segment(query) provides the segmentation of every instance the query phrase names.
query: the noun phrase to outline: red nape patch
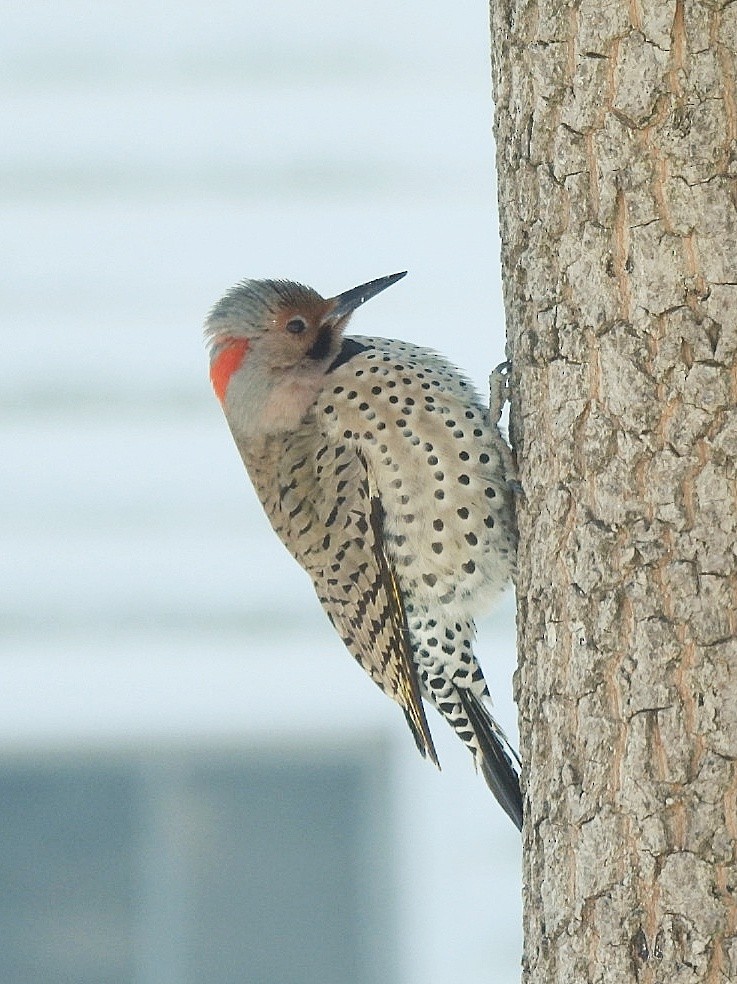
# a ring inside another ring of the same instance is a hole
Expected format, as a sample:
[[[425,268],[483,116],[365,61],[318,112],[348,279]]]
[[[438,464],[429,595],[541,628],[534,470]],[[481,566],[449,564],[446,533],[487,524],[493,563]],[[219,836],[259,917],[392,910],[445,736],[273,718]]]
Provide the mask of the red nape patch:
[[[237,371],[242,364],[249,346],[248,339],[234,339],[227,342],[211,363],[210,370],[210,378],[216,395],[220,402],[223,402],[229,381],[233,373]]]

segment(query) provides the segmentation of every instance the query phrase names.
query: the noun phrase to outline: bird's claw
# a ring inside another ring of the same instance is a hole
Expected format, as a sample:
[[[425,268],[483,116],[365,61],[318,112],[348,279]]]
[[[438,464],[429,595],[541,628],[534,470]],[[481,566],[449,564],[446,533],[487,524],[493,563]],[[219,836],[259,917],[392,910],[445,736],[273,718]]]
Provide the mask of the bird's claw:
[[[496,424],[500,420],[504,404],[509,398],[512,365],[511,361],[507,360],[497,365],[489,377],[490,399],[490,415],[492,423]]]

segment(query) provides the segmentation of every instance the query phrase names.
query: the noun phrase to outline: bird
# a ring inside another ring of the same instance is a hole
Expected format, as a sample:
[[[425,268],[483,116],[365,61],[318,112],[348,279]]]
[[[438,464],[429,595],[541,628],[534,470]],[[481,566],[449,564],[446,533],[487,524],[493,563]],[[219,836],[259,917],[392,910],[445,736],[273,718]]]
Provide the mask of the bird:
[[[498,427],[507,382],[504,366],[491,376],[491,406],[487,408],[467,378],[435,351],[392,338],[346,335],[345,330],[356,309],[406,275],[406,271],[376,279],[329,298],[302,284],[282,279],[245,279],[230,289],[212,308],[204,324],[211,382],[245,467],[275,532],[311,578],[319,600],[350,653],[380,689],[400,705],[420,753],[439,767],[423,701],[437,709],[467,747],[498,802],[520,831],[524,815],[519,780],[520,760],[491,713],[489,690],[473,650],[476,617],[485,612],[511,580],[516,559],[515,480],[512,452]]]

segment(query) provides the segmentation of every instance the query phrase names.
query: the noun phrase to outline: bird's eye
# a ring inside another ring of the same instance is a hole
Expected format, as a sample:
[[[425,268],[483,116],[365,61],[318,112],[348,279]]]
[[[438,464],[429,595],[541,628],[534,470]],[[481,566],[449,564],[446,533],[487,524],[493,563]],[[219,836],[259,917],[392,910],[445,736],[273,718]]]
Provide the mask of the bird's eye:
[[[287,331],[294,334],[298,334],[304,331],[307,326],[304,320],[300,318],[293,318],[288,321],[285,326]]]

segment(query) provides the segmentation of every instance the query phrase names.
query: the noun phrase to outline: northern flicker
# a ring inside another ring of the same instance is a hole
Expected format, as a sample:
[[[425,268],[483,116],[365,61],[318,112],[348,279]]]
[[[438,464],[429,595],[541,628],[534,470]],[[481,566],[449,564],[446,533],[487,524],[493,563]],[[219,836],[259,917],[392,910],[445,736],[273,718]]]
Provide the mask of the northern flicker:
[[[304,285],[282,280],[245,280],[234,287],[215,305],[206,322],[211,381],[249,475],[275,531],[310,576],[325,611],[352,655],[380,688],[401,706],[420,752],[438,764],[422,701],[423,697],[445,717],[472,754],[494,795],[519,829],[523,821],[516,755],[488,710],[489,692],[473,651],[474,621],[508,583],[515,561],[516,539],[510,453],[497,427],[503,396],[488,410],[467,380],[436,352],[394,339],[343,334],[354,309],[406,275],[398,272],[327,299]]]

